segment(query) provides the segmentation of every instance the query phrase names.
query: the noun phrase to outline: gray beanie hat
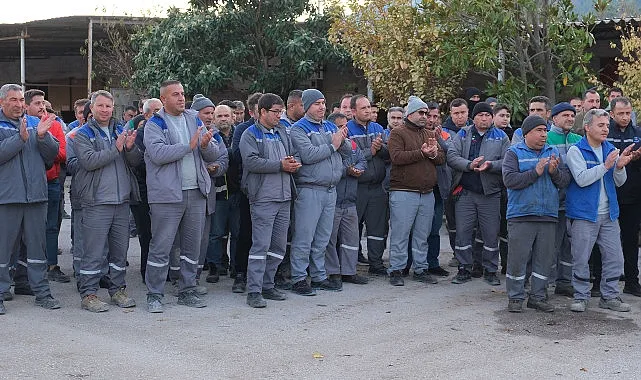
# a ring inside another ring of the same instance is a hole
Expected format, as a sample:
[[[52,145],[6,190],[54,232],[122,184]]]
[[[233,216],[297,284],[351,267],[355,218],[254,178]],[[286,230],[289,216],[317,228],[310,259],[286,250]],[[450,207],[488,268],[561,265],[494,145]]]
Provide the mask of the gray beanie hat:
[[[312,104],[320,99],[325,99],[325,97],[319,90],[315,89],[307,89],[303,91],[302,96],[302,100],[305,112],[310,108]]]
[[[214,103],[208,98],[201,94],[196,94],[193,98],[191,109],[198,111],[199,111],[207,107],[215,107]]]
[[[529,115],[523,122],[521,127],[523,135],[524,136],[528,133],[535,128],[539,126],[546,126],[547,128],[547,124],[545,120],[541,117],[537,115]]]
[[[406,111],[405,115],[407,116],[421,109],[428,109],[428,105],[418,97],[414,96],[411,96],[408,98],[408,102]]]

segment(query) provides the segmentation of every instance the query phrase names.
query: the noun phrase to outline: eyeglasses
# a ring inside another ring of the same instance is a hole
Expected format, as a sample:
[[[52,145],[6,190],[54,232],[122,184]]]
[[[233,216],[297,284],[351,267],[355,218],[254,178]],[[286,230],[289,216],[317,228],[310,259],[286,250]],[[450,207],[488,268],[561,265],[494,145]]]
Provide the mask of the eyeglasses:
[[[276,114],[278,114],[282,113],[282,109],[280,110],[278,110],[268,109],[267,112],[272,112]]]
[[[426,116],[430,113],[427,111],[422,111],[420,110],[416,112],[420,115],[418,116]]]

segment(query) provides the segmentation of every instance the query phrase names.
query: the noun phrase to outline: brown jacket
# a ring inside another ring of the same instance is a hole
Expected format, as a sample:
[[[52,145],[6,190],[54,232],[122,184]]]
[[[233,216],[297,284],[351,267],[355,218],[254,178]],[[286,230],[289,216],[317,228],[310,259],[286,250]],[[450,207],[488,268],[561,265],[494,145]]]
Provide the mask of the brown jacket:
[[[411,191],[423,193],[431,192],[437,183],[437,174],[435,165],[439,165],[445,163],[445,154],[442,148],[437,143],[437,156],[433,159],[429,158],[421,152],[421,147],[423,143],[427,143],[429,138],[436,138],[435,132],[424,128],[419,128],[411,124],[406,121],[405,125],[392,129],[389,139],[388,148],[392,163],[390,175],[390,190]]]

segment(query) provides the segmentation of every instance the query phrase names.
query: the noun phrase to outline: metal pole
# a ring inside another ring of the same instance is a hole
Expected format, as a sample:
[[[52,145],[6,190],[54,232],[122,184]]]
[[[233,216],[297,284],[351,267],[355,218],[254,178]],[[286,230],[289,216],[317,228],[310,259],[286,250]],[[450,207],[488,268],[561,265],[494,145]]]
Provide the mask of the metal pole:
[[[26,34],[24,30],[23,30],[21,34],[20,43],[20,66],[21,74],[20,79],[23,92],[27,89],[25,87],[26,79],[26,75],[25,54],[25,38],[24,38]]]
[[[505,54],[502,48],[501,44],[499,44],[499,61],[500,67],[498,73],[497,78],[499,82],[504,82],[505,80]]]
[[[87,69],[88,70],[87,87],[88,95],[90,95],[92,91],[92,58],[93,53],[92,49],[93,43],[93,21],[90,17],[88,28],[88,45],[87,54],[88,58]]]

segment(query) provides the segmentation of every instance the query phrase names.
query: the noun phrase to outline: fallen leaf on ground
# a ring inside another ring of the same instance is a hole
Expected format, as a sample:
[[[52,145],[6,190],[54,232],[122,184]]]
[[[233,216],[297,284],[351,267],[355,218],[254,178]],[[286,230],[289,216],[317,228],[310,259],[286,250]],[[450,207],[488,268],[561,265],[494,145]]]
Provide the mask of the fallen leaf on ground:
[[[316,352],[311,356],[316,359],[320,359],[325,358],[323,357],[325,356],[320,353]]]

